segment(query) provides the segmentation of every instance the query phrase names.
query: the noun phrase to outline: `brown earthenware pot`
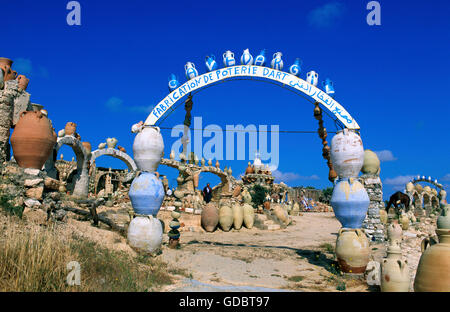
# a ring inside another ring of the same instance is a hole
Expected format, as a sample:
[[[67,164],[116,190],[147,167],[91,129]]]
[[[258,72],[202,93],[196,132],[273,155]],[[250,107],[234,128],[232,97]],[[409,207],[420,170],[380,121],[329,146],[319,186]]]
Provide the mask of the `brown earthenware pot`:
[[[234,188],[232,196],[234,197],[238,197],[241,193],[241,191],[242,189],[240,185],[238,185]]]
[[[29,83],[29,79],[25,76],[23,75],[19,75],[17,78],[19,86],[20,89],[22,90],[26,90]]]
[[[72,122],[68,122],[65,127],[65,135],[73,135],[76,131],[77,124],[76,126],[76,124]]]
[[[201,223],[203,228],[208,232],[213,232],[216,228],[219,222],[219,211],[214,204],[210,203],[209,203],[202,209],[201,218]]]
[[[57,139],[56,135],[53,130],[48,118],[40,112],[27,111],[22,113],[20,118],[11,137],[11,141],[14,157],[20,167],[27,168],[42,169],[44,164],[51,154],[56,143]]]
[[[268,201],[266,201],[263,203],[264,209],[269,210],[270,210],[270,202]]]

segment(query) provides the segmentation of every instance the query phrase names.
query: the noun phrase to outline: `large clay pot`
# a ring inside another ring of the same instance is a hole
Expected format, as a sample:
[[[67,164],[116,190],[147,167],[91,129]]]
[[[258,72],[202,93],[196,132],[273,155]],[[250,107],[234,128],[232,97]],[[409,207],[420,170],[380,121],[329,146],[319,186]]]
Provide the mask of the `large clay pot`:
[[[157,168],[163,156],[164,152],[164,144],[162,136],[158,127],[146,126],[137,134],[133,144],[134,159],[139,169],[143,171],[154,172]]]
[[[238,203],[237,203],[232,206],[233,213],[233,225],[236,230],[239,230],[242,226],[244,218],[244,211],[242,206]]]
[[[244,217],[243,221],[246,228],[250,229],[253,227],[254,223],[255,216],[253,207],[249,204],[248,203],[244,203],[243,206]]]
[[[165,195],[164,188],[161,180],[156,177],[155,174],[147,172],[142,172],[139,176],[134,179],[131,185],[129,193],[129,197],[131,201],[134,211],[138,214],[147,215],[151,215],[156,216],[159,211]]]
[[[440,229],[450,229],[450,205],[446,204],[442,209],[441,215],[438,217],[437,222],[437,228]]]
[[[370,202],[368,195],[363,185],[355,179],[351,178],[350,179],[340,180],[335,186],[332,194],[331,203],[336,217],[340,222],[344,228],[361,228],[367,212]]]
[[[385,209],[380,209],[379,211],[380,219],[381,223],[386,224],[387,224],[388,220],[388,215]]]
[[[339,177],[343,178],[352,177],[357,177],[364,163],[364,151],[362,141],[359,135],[354,132],[347,129],[338,132],[333,138],[331,142],[331,159],[334,169]]]
[[[402,240],[403,231],[402,228],[397,221],[398,220],[394,220],[393,222],[389,224],[387,228],[387,232],[388,240],[392,243],[396,242],[400,243]]]
[[[374,174],[378,174],[378,173],[380,169],[380,161],[376,153],[375,153],[369,149],[368,149],[364,151],[364,157],[363,166],[361,170],[364,173]]]
[[[130,223],[128,229],[128,234],[127,236],[130,246],[152,253],[156,252],[161,246],[162,241],[163,237],[163,228],[161,222],[156,218],[152,216],[146,217],[135,217]]]
[[[387,258],[383,259],[381,263],[381,282],[380,286],[382,292],[408,292],[410,287],[410,274],[408,264],[406,260],[402,260],[402,255],[400,247],[397,245],[389,246],[387,252],[388,253]]]
[[[286,225],[290,224],[291,221],[288,214],[286,210],[284,210],[281,206],[277,205],[276,207],[275,205],[274,212],[275,216]]]
[[[67,122],[64,129],[65,131],[65,135],[74,135],[76,131],[77,126],[76,124],[72,122],[68,122],[68,124]]]
[[[21,168],[29,168],[42,169],[44,164],[51,154],[56,143],[57,139],[50,122],[49,119],[40,112],[35,112],[27,111],[22,113],[21,117],[16,125],[13,133],[11,137],[11,143],[15,159]]]
[[[0,57],[0,68],[2,69],[3,73],[3,81],[7,82],[5,81],[16,79],[17,75],[17,74],[18,73],[11,69],[12,63],[13,65],[13,61],[7,58]]]
[[[341,228],[336,242],[336,256],[342,272],[347,273],[364,273],[369,260],[370,249],[369,248],[369,243],[364,233],[359,229],[355,229]]]
[[[428,247],[428,241],[426,238],[422,244],[422,249],[423,253],[420,259],[417,270],[414,283],[414,291],[419,292],[450,292],[450,229],[437,229],[436,232],[439,238],[439,243]]]
[[[29,79],[25,76],[23,75],[19,75],[17,78],[18,84],[20,89],[22,90],[26,90],[29,83]]]
[[[271,206],[269,201],[265,201],[263,204],[264,209],[269,210],[271,209]]]
[[[234,221],[232,208],[226,205],[224,205],[220,207],[219,212],[219,223],[223,231],[228,232],[233,224],[233,220]]]
[[[214,232],[219,222],[219,211],[216,206],[212,203],[207,203],[202,210],[201,217],[201,223],[203,228],[208,232]]]

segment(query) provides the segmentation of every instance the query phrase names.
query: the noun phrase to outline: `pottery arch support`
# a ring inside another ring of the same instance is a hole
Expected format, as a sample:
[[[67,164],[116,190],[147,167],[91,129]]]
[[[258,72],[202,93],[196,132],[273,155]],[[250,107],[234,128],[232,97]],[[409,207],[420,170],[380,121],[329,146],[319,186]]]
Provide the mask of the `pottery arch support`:
[[[98,149],[94,151],[91,153],[90,162],[91,166],[93,166],[95,161],[98,157],[106,155],[109,156],[113,157],[122,161],[126,164],[129,171],[129,173],[123,178],[122,182],[128,182],[132,180],[136,175],[138,168],[134,160],[128,154],[116,149],[112,148],[108,148],[104,149]]]
[[[48,174],[51,178],[56,178],[56,170],[55,166],[56,156],[60,148],[64,145],[71,146],[76,156],[77,166],[77,173],[74,178],[75,184],[73,192],[73,196],[79,198],[88,198],[89,182],[89,174],[88,170],[89,166],[90,155],[79,140],[72,136],[68,135],[58,139],[52,154],[46,162],[44,166],[44,169]]]

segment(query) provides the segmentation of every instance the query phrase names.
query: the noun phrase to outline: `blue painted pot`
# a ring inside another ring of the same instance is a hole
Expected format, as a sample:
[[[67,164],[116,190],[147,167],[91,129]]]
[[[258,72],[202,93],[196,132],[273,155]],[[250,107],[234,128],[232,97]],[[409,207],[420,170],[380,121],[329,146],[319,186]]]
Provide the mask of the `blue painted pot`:
[[[335,91],[333,83],[329,78],[326,78],[325,82],[324,80],[323,82],[323,86],[326,93],[332,97],[335,95]]]
[[[218,67],[217,62],[215,60],[215,56],[213,55],[209,56],[206,56],[205,63],[206,66],[209,72],[217,69]]]
[[[351,179],[345,179],[339,180],[335,186],[332,194],[331,203],[336,217],[342,225],[343,228],[350,228],[354,229],[361,228],[367,212],[370,202],[369,197],[363,185],[359,181],[349,178]]]
[[[146,172],[142,172],[139,176],[134,179],[131,185],[129,193],[129,197],[131,201],[133,209],[137,214],[148,215],[152,215],[156,217],[159,211],[165,195],[163,185],[160,179],[159,179],[152,173]]]
[[[179,83],[175,75],[173,74],[172,73],[169,77],[169,81],[168,85],[169,87],[169,91],[171,92],[176,89],[179,85]]]
[[[301,65],[299,57],[298,59],[297,57],[293,65],[290,66],[289,71],[292,74],[296,76],[300,76],[299,75],[301,71]]]
[[[254,65],[259,66],[264,66],[265,62],[265,50],[263,49],[260,53],[255,59],[254,61]]]

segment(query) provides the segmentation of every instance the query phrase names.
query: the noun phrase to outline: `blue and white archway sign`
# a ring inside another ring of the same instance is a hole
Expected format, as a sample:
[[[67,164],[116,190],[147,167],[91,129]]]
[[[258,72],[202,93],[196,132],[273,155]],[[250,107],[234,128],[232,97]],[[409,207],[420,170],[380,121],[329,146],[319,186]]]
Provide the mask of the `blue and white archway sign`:
[[[200,75],[189,80],[173,91],[157,104],[145,121],[145,125],[153,125],[178,101],[186,95],[192,92],[212,84],[235,77],[261,78],[271,80],[300,91],[321,104],[333,114],[346,128],[354,130],[360,130],[359,126],[355,119],[341,105],[325,92],[302,79],[289,73],[262,66],[248,65],[237,65],[216,70]]]

